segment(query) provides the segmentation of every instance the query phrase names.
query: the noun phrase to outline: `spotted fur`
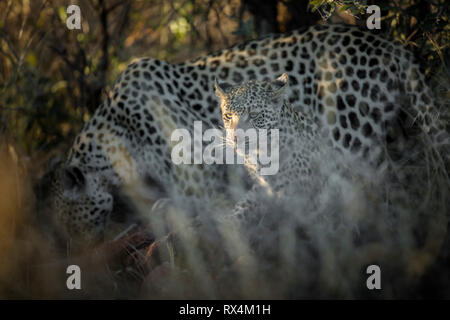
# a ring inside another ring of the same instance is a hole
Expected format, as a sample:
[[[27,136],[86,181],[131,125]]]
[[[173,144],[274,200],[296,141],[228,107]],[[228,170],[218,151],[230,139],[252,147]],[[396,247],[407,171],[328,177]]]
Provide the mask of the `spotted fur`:
[[[358,154],[367,154],[371,137],[386,135],[385,124],[396,116],[398,92],[402,92],[416,108],[410,110],[414,119],[420,119],[423,130],[432,132],[437,129],[432,113],[432,98],[418,64],[410,53],[398,43],[351,27],[340,25],[319,25],[285,34],[273,35],[237,45],[188,62],[175,65],[156,59],[145,58],[131,63],[119,77],[108,95],[76,138],[65,163],[54,180],[54,209],[69,237],[102,234],[114,204],[113,188],[141,184],[150,190],[149,197],[155,199],[174,190],[176,194],[200,199],[217,185],[217,181],[226,181],[227,173],[220,169],[199,165],[176,167],[171,160],[172,143],[169,137],[174,128],[186,128],[192,132],[193,122],[200,119],[206,128],[220,125],[222,116],[213,89],[214,78],[221,82],[239,83],[254,80],[271,80],[283,73],[288,73],[290,86],[285,90],[286,100],[296,109],[302,111],[306,108],[314,114],[314,122],[326,127],[325,133],[333,146],[344,148]]]

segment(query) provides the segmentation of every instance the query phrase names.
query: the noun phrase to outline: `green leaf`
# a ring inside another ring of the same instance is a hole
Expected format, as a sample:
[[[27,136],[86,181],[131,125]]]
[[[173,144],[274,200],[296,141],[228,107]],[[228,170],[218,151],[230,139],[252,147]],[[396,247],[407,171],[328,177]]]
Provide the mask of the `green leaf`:
[[[346,5],[341,6],[339,10],[340,12],[345,11],[352,6],[348,4]]]

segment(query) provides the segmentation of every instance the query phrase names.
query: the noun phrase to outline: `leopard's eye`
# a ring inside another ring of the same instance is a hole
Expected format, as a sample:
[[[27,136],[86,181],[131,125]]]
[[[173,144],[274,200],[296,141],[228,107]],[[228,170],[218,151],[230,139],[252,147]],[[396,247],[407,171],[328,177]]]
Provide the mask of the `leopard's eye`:
[[[232,119],[232,113],[225,113],[223,116],[224,119],[229,121],[230,120]]]
[[[250,118],[254,118],[258,117],[259,113],[257,112],[250,112],[249,115]]]

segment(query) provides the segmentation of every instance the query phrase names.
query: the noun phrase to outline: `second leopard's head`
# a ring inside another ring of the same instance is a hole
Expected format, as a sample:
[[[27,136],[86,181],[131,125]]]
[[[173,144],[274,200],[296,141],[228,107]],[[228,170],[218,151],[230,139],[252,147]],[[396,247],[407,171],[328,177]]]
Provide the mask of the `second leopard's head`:
[[[288,75],[284,73],[275,80],[261,81],[252,80],[238,85],[232,86],[224,83],[220,85],[215,79],[215,92],[220,101],[220,105],[224,129],[233,130],[240,128],[245,130],[249,128],[262,129],[276,129],[278,125],[284,98],[284,94],[288,84]]]

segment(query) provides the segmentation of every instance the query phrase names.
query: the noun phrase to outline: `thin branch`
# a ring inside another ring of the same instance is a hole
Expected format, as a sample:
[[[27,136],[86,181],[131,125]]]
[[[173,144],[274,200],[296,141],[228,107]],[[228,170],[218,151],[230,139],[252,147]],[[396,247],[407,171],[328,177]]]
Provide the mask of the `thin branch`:
[[[106,9],[107,13],[109,13],[114,10],[118,7],[126,3],[129,4],[129,0],[119,0],[119,1],[112,5],[110,7]]]

